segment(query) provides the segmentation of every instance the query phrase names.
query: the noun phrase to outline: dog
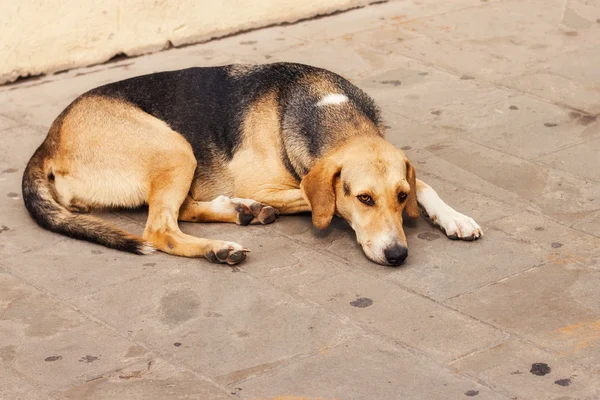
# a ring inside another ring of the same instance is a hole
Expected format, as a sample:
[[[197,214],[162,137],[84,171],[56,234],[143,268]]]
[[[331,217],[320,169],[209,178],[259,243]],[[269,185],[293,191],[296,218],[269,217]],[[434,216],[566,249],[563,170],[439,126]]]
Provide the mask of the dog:
[[[96,88],[78,97],[54,121],[45,140],[35,152],[25,169],[22,185],[24,203],[31,216],[43,228],[75,238],[97,243],[115,249],[141,254],[157,250],[178,256],[207,258],[211,262],[233,265],[245,260],[248,249],[237,243],[193,237],[181,231],[177,222],[229,222],[241,225],[272,223],[279,214],[311,212],[313,225],[320,229],[326,228],[336,214],[350,224],[366,256],[378,264],[400,266],[408,256],[407,240],[402,227],[403,213],[417,219],[422,211],[452,239],[476,240],[484,234],[476,222],[447,205],[431,187],[416,177],[415,169],[404,153],[385,140],[379,109],[369,96],[341,76],[324,69],[295,63],[275,63],[263,65],[233,65],[214,67],[200,67],[140,76]],[[87,213],[96,209],[135,208],[147,204],[149,215],[141,238]]]

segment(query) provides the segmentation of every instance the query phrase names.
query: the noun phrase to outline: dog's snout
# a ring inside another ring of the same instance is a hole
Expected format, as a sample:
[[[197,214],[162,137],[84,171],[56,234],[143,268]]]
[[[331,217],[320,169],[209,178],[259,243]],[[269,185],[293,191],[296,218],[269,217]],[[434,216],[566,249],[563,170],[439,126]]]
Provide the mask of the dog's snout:
[[[396,266],[400,265],[404,262],[408,255],[408,249],[405,247],[397,245],[388,248],[384,250],[384,255],[387,262],[391,265]]]

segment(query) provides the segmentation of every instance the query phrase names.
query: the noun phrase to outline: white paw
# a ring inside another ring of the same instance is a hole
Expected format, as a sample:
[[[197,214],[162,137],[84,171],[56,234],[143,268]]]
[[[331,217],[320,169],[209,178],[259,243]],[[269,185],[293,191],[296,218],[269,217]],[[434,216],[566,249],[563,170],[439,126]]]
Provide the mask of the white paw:
[[[460,239],[468,241],[476,240],[484,235],[479,225],[471,218],[461,213],[452,210],[452,212],[449,212],[445,215],[437,217],[437,222],[444,231],[447,237],[454,239]]]

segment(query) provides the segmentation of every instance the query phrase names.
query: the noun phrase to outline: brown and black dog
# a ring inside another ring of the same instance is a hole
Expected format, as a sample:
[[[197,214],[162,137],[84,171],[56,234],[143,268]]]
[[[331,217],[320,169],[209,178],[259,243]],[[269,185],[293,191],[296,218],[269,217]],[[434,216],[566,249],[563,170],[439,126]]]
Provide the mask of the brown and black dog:
[[[327,227],[335,213],[349,222],[368,258],[380,264],[401,265],[408,255],[406,239],[402,226],[403,212],[416,219],[420,214],[419,206],[449,237],[470,240],[479,238],[483,233],[474,220],[456,211],[442,201],[434,190],[416,177],[415,170],[403,152],[384,140],[378,109],[372,99],[345,79],[329,71],[301,64],[276,63],[267,65],[234,65],[157,73],[125,80],[94,89],[80,96],[62,112],[52,125],[45,140],[32,157],[25,171],[22,184],[25,206],[38,224],[49,230],[121,250],[145,254],[155,249],[178,256],[205,257],[213,262],[236,264],[245,259],[247,249],[236,243],[194,237],[181,232],[177,222],[232,222],[242,225],[271,223],[277,215],[311,211],[313,223],[318,229]],[[141,238],[86,213],[92,209],[134,208],[145,204],[149,206],[148,220]]]

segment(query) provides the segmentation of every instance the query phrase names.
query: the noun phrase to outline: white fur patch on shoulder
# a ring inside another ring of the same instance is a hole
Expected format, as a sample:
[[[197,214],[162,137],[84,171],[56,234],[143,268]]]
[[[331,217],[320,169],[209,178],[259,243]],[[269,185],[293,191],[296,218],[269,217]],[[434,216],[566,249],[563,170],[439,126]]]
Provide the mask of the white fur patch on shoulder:
[[[343,94],[333,93],[335,94],[328,94],[323,97],[317,104],[317,106],[337,105],[340,104],[347,102],[349,100],[347,96]]]

